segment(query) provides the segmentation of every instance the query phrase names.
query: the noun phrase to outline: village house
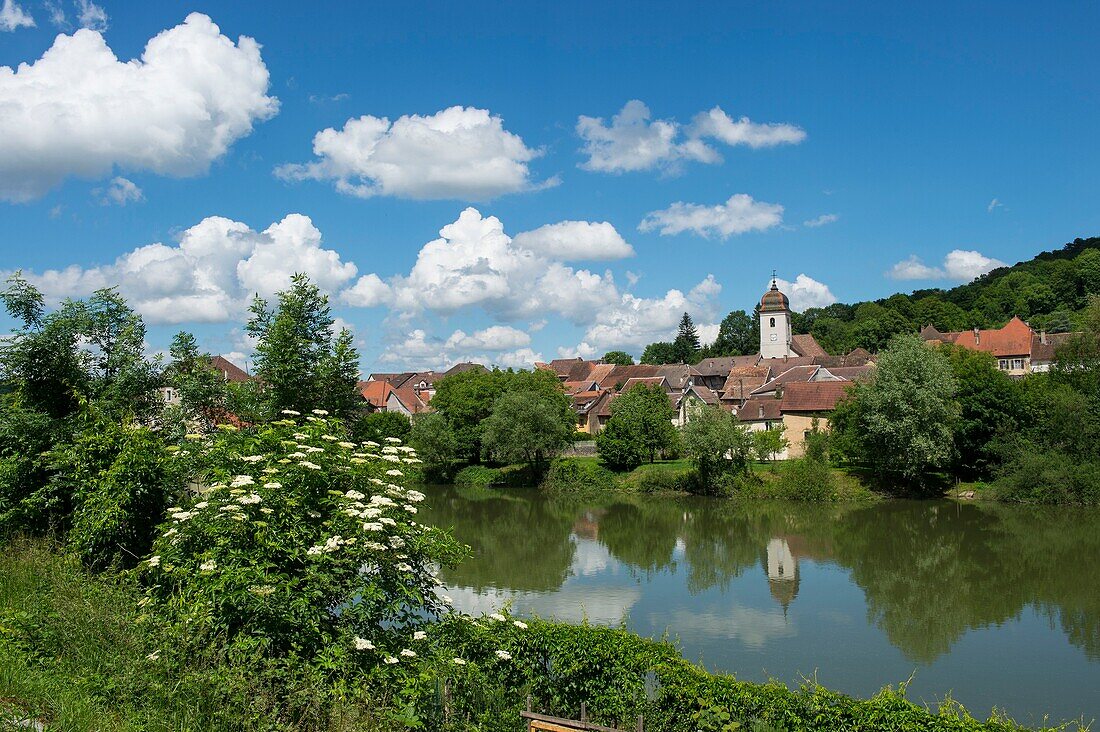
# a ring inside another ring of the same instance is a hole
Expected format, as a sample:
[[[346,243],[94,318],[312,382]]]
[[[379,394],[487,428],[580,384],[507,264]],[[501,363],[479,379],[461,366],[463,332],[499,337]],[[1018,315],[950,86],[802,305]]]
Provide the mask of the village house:
[[[814,428],[827,429],[829,414],[853,382],[869,377],[874,367],[872,354],[860,348],[844,356],[828,355],[810,334],[793,334],[789,301],[774,282],[761,299],[760,352],[752,355],[708,358],[693,366],[678,364],[619,366],[575,358],[539,363],[535,367],[555,372],[571,399],[579,431],[596,435],[606,426],[614,399],[639,383],[659,387],[668,395],[674,414],[672,421],[677,427],[687,424],[699,408],[714,405],[734,413],[751,430],[785,427],[789,446],[779,458],[803,455],[805,433]]]
[[[999,329],[979,329],[957,332],[940,332],[930,324],[921,329],[920,336],[925,342],[936,344],[948,343],[970,349],[990,353],[997,361],[998,368],[1013,377],[1018,378],[1028,374],[1048,371],[1054,360],[1055,350],[1076,334],[1070,333],[1049,334],[1044,331],[1035,332],[1024,320],[1014,316],[1006,325]]]

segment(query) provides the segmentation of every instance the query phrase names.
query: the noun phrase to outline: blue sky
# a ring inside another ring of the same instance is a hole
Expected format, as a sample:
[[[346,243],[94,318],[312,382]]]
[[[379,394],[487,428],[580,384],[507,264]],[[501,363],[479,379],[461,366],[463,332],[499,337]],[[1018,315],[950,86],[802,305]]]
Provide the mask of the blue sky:
[[[730,309],[751,309],[774,267],[798,306],[873,298],[916,287],[956,284],[1000,262],[1014,262],[1100,229],[1097,62],[1092,37],[1100,22],[1100,8],[1090,3],[926,3],[907,9],[881,3],[470,3],[148,3],[0,0],[0,129],[0,272],[21,268],[54,298],[82,296],[97,285],[116,284],[147,315],[150,350],[164,349],[175,330],[194,330],[207,349],[244,359],[250,349],[239,329],[249,292],[273,293],[294,269],[305,269],[326,285],[341,320],[355,330],[366,371],[429,367],[471,357],[506,365],[621,348],[638,354],[645,343],[667,335],[684,309],[709,329]]]

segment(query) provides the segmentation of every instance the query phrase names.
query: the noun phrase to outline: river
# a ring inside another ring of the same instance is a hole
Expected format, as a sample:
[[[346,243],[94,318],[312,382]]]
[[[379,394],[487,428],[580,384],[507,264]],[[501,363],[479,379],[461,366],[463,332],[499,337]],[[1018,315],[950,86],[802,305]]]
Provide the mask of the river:
[[[904,501],[859,505],[829,505],[686,498],[620,496],[589,500],[548,496],[536,490],[499,490],[439,486],[426,489],[425,523],[449,528],[472,549],[472,558],[441,576],[460,610],[485,613],[509,603],[516,614],[626,626],[639,634],[676,641],[687,658],[747,680],[781,679],[791,685],[813,675],[824,686],[867,697],[884,685],[907,681],[911,700],[933,704],[949,695],[980,717],[997,707],[1022,723],[1100,718],[1100,510]]]

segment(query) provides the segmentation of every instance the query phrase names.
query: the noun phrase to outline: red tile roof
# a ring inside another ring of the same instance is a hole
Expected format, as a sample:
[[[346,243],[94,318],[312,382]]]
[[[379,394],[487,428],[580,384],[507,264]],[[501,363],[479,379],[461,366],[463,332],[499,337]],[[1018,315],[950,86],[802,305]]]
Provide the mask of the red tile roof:
[[[427,405],[419,398],[414,390],[410,386],[392,389],[391,395],[397,398],[405,407],[410,413],[415,414],[428,411]]]
[[[379,409],[384,409],[390,394],[393,390],[393,386],[388,381],[361,381],[356,385],[364,399],[373,407]]]
[[[925,326],[920,333],[924,340],[933,342],[952,343],[969,349],[987,352],[997,357],[1030,356],[1034,333],[1028,325],[1018,317],[1014,316],[1005,326],[999,329],[992,329],[942,333],[931,326]]]
[[[832,411],[840,400],[847,394],[847,390],[852,386],[851,382],[824,381],[820,382],[790,383],[784,386],[780,400],[782,413],[803,412],[823,412]]]
[[[792,336],[792,349],[800,356],[828,356],[827,352],[823,349],[811,334],[798,334]]]
[[[752,391],[753,396],[773,392],[780,387],[791,383],[800,382],[807,382],[817,374],[821,367],[813,365],[795,366],[784,371],[774,378]]]
[[[211,358],[210,363],[211,368],[221,373],[225,380],[231,382],[242,382],[251,381],[252,377],[245,371],[222,356],[218,355]]]
[[[743,366],[732,369],[727,377],[722,390],[722,399],[739,401],[749,398],[750,392],[762,385],[770,378],[771,370],[768,366]]]
[[[741,407],[737,411],[737,416],[739,420],[744,422],[765,420],[774,421],[782,418],[780,400],[768,397],[750,399]]]
[[[620,391],[624,392],[628,391],[635,386],[642,384],[652,386],[659,386],[667,391],[671,390],[668,380],[663,376],[651,376],[649,377],[633,377],[626,380],[623,385]]]

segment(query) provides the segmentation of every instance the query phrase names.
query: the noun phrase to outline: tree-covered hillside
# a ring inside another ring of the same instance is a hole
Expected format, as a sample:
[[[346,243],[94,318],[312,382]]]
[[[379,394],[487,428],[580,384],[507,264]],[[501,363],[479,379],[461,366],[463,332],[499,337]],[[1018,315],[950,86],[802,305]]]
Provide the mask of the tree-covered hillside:
[[[1077,329],[1089,294],[1100,294],[1100,236],[1085,239],[1079,238],[1057,250],[1044,252],[1027,261],[996,269],[968,283],[949,289],[934,288],[896,294],[888,298],[849,304],[839,303],[794,314],[792,325],[796,333],[811,333],[828,352],[841,355],[859,346],[874,351],[881,350],[895,333],[915,332],[928,323],[943,331],[1000,327],[1017,314],[1038,330],[1063,332]],[[749,316],[743,311],[734,311],[723,320],[717,340],[699,351],[699,357],[738,355],[756,352],[758,345],[758,318]]]

